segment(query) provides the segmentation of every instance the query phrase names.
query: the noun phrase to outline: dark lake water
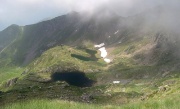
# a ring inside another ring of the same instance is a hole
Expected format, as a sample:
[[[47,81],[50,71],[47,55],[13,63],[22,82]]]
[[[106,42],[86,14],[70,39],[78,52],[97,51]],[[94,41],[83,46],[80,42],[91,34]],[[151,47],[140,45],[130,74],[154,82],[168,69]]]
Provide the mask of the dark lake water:
[[[76,71],[72,72],[57,72],[51,75],[51,79],[54,81],[66,81],[68,84],[80,87],[91,87],[94,83],[95,81],[92,80],[87,77],[86,77],[85,73]]]

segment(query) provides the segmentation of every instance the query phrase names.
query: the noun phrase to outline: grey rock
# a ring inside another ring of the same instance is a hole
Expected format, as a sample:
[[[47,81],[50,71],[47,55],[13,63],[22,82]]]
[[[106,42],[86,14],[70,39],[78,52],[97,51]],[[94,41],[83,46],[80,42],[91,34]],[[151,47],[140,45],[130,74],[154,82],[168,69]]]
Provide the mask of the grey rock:
[[[15,84],[16,84],[16,83],[18,79],[19,78],[14,78],[6,82],[5,87],[9,87]]]
[[[87,69],[85,72],[90,73],[92,73],[95,72],[91,69]]]

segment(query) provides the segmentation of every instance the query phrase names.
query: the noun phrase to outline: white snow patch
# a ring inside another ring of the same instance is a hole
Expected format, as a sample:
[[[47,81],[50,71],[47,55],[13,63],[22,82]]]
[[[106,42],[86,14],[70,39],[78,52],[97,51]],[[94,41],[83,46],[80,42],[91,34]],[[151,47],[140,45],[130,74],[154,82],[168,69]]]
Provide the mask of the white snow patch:
[[[113,84],[119,84],[121,82],[119,81],[113,81]]]
[[[107,37],[110,38],[111,38],[111,36]]]
[[[105,48],[106,47],[103,47],[98,50],[101,51],[101,57],[105,58],[107,56],[107,52]]]
[[[101,53],[101,57],[105,59],[103,60],[107,63],[110,63],[112,61],[110,59],[106,58],[107,54],[106,48],[102,46],[106,45],[104,43],[100,43],[102,44],[96,45],[93,46],[100,49],[98,49]]]
[[[114,34],[116,34],[120,31],[118,29]]]
[[[112,61],[110,59],[104,58],[104,60],[106,63],[110,63]]]
[[[94,45],[95,48],[99,48],[105,45],[106,44],[102,43],[98,45]]]

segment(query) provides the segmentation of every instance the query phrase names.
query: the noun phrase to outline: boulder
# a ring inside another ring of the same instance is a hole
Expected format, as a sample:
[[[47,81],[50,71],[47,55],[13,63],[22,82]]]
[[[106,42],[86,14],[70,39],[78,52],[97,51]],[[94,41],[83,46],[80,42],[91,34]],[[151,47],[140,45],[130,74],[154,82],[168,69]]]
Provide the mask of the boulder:
[[[159,88],[159,92],[163,92],[167,90],[169,87],[170,86],[167,85],[158,87]]]

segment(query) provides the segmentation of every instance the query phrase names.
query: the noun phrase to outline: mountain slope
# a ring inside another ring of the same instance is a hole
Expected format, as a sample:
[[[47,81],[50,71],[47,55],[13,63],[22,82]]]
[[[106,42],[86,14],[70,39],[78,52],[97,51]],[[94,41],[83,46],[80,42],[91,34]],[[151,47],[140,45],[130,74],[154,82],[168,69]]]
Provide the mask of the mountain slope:
[[[21,35],[21,27],[20,27],[16,25],[12,25],[10,26],[4,30],[0,32],[0,51],[2,52],[3,49],[10,44],[14,42],[13,41]]]
[[[0,68],[16,68],[13,66],[24,66],[16,70],[20,71],[14,77],[4,78],[0,88],[0,105],[4,103],[11,102],[18,100],[20,101],[32,99],[57,99],[84,102],[89,103],[118,105],[137,102],[140,107],[145,104],[148,107],[147,103],[155,103],[153,101],[158,99],[173,100],[168,98],[171,97],[176,98],[175,104],[179,99],[173,96],[179,96],[179,71],[180,59],[179,53],[180,49],[179,42],[179,32],[174,28],[179,26],[178,24],[174,26],[175,25],[168,26],[172,18],[166,17],[167,13],[167,10],[162,8],[156,8],[149,11],[125,18],[118,16],[109,9],[100,8],[99,11],[92,14],[74,12],[46,21],[41,22],[36,24],[19,27],[20,30],[19,35],[11,35],[9,36],[11,40],[5,45],[1,42],[5,48],[0,54]],[[95,48],[94,45],[98,44],[102,43],[107,51],[107,58],[113,61],[106,64],[100,56],[99,48]],[[7,28],[3,34],[9,33]],[[2,70],[4,75],[8,70]],[[1,33],[1,37],[6,37]],[[83,84],[84,80],[87,86]],[[177,107],[180,105],[171,105]]]
[[[11,45],[12,50],[6,50],[15,53],[11,57],[12,63],[19,64],[17,65],[23,66],[28,65],[33,60],[38,57],[45,51],[55,46],[63,44],[72,46],[76,46],[80,45],[83,41],[87,41],[89,40],[96,44],[102,43],[106,43],[106,46],[115,46],[121,43],[125,43],[131,41],[138,41],[147,36],[150,40],[155,40],[151,42],[157,46],[151,50],[153,52],[160,51],[159,55],[160,54],[167,52],[177,57],[179,53],[180,49],[178,42],[179,38],[179,33],[173,28],[178,27],[178,23],[176,26],[170,25],[170,21],[175,17],[167,17],[171,12],[171,11],[162,7],[159,7],[134,16],[126,17],[128,18],[123,18],[117,15],[109,9],[105,8],[101,8],[96,12],[92,14],[72,12],[66,15],[61,16],[50,20],[41,22],[36,24],[24,26],[21,34],[21,39],[14,41]],[[6,36],[2,34],[8,34],[8,29],[1,32],[0,37]],[[1,46],[6,46],[9,42],[5,45],[1,42]],[[3,53],[7,55],[9,53],[5,52]],[[157,51],[156,48],[160,47]],[[16,35],[12,37],[16,38]],[[175,48],[175,52],[173,49],[171,48]],[[162,55],[158,57],[163,57]]]
[[[26,65],[30,62],[35,58],[39,56],[44,51],[54,46],[62,44],[75,45],[76,45],[84,40],[90,40],[94,42],[98,42],[105,41],[105,40],[104,36],[108,37],[108,32],[109,34],[112,30],[112,29],[117,27],[118,26],[119,18],[112,18],[106,21],[109,21],[107,22],[102,22],[100,23],[95,19],[93,17],[87,20],[88,19],[84,17],[78,13],[73,12],[66,15],[58,17],[48,21],[41,22],[37,24],[25,26],[23,28],[23,35],[21,39],[17,42],[17,41],[12,44],[14,47],[17,43],[17,49],[13,59],[17,64],[22,65]]]

